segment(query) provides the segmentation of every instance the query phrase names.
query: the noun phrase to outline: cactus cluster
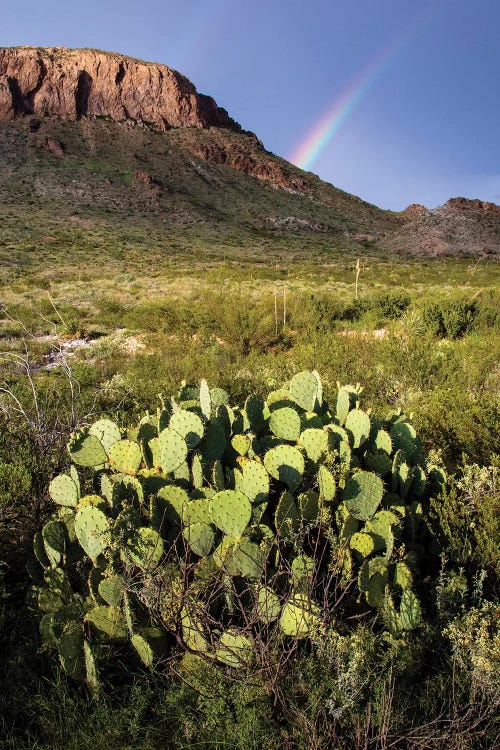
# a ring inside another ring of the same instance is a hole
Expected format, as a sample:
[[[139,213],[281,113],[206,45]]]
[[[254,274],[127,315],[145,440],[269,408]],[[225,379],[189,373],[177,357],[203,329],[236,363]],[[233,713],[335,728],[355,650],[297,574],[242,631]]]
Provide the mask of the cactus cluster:
[[[380,623],[396,636],[420,626],[422,615],[418,591],[419,567],[425,556],[424,504],[435,484],[446,479],[440,467],[426,467],[419,439],[406,415],[392,412],[381,421],[360,408],[361,387],[339,386],[332,409],[324,398],[320,376],[305,370],[266,398],[251,394],[242,407],[230,406],[227,393],[202,381],[199,388],[183,384],[177,396],[141,420],[137,428],[123,430],[107,418],[73,434],[67,447],[72,463],[69,472],[55,477],[48,488],[55,512],[34,539],[34,553],[39,564],[38,604],[43,615],[39,626],[45,645],[58,650],[61,664],[70,675],[97,687],[97,664],[102,644],[128,649],[148,668],[174,637],[187,648],[232,668],[244,667],[253,660],[253,638],[270,638],[272,634],[298,639],[329,630],[327,605],[340,582],[357,581],[346,601],[353,610],[378,611]]]

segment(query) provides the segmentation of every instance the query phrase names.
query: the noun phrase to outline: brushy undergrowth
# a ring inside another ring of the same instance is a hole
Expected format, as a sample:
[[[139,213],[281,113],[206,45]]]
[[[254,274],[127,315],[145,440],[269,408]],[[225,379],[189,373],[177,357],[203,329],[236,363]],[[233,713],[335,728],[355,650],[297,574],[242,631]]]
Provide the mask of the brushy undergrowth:
[[[489,750],[499,744],[498,524],[499,386],[498,294],[493,290],[435,294],[383,289],[355,300],[345,291],[335,296],[318,290],[310,299],[302,290],[288,293],[285,326],[281,285],[277,297],[277,321],[273,293],[255,300],[248,288],[219,300],[215,293],[182,300],[155,293],[155,301],[145,301],[140,283],[123,279],[128,294],[112,293],[94,304],[57,306],[65,323],[46,302],[41,317],[31,304],[9,310],[9,316],[22,321],[24,329],[7,317],[1,324],[6,331],[0,443],[0,556],[4,561],[0,589],[0,734],[5,748],[193,748],[390,748]],[[364,383],[363,401],[378,414],[399,407],[411,414],[425,450],[444,460],[450,478],[445,491],[430,501],[428,523],[443,552],[421,585],[425,596],[427,624],[401,638],[385,635],[378,621],[352,621],[336,640],[319,635],[280,654],[278,673],[239,674],[194,657],[185,658],[174,646],[168,657],[151,671],[131,661],[103,661],[98,699],[65,675],[48,652],[42,652],[26,568],[31,536],[46,523],[50,506],[46,489],[52,476],[65,468],[64,446],[72,429],[106,415],[120,424],[131,424],[156,402],[157,392],[172,393],[181,379],[196,383],[202,375],[227,390],[232,402],[241,403],[250,390],[263,395],[299,370],[315,368],[325,374],[325,394],[332,399],[336,381]],[[55,331],[64,338],[82,334],[95,339],[72,363],[70,380],[64,366],[44,370],[48,345],[28,335]],[[21,352],[30,347],[34,391],[11,354]],[[122,346],[132,336],[141,344],[132,350]],[[25,412],[17,411],[11,393]],[[372,331],[386,329],[378,339]]]

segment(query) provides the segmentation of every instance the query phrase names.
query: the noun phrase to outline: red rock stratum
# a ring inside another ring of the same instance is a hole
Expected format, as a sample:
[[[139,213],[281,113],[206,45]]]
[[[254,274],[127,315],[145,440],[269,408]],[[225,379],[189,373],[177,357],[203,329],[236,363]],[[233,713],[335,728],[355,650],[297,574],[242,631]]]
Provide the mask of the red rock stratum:
[[[19,47],[0,49],[0,120],[12,120],[18,117],[33,114],[42,117],[57,117],[62,119],[77,120],[83,117],[106,117],[116,121],[133,120],[142,122],[164,131],[172,127],[193,127],[204,128],[215,126],[240,131],[240,127],[211,97],[197,93],[195,87],[187,78],[167,66],[144,62],[117,54],[85,49]]]

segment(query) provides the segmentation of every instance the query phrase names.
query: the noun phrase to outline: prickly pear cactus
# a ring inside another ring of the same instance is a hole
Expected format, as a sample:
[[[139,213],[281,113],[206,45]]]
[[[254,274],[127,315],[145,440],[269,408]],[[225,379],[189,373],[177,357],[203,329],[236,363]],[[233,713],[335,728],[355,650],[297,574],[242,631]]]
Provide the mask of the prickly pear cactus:
[[[420,626],[423,618],[419,596],[420,566],[427,554],[428,528],[425,522],[426,499],[447,480],[440,465],[424,465],[421,444],[410,421],[400,412],[379,420],[360,407],[361,386],[339,386],[330,408],[317,372],[303,371],[266,397],[250,394],[242,406],[231,405],[227,393],[202,381],[199,387],[183,383],[174,399],[163,398],[155,416],[148,412],[135,427],[123,429],[107,418],[73,434],[67,446],[72,465],[49,484],[54,513],[33,540],[33,566],[38,566],[36,594],[41,615],[40,630],[45,646],[56,650],[62,667],[75,679],[84,679],[92,690],[98,689],[101,642],[107,654],[115,648],[149,668],[167,646],[167,631],[186,647],[234,670],[251,664],[255,639],[278,637],[300,640],[325,631],[328,602],[338,601],[338,586],[346,586],[336,618],[345,606],[350,618],[354,612],[377,614],[376,624],[399,636]]]

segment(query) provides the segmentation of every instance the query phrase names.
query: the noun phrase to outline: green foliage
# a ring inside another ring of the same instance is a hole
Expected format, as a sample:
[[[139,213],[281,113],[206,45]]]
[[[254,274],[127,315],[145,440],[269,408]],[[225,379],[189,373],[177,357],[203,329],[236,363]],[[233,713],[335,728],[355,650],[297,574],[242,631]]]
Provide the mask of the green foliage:
[[[0,514],[3,509],[18,507],[26,503],[31,491],[31,475],[25,466],[0,461]]]
[[[99,644],[128,643],[144,664],[151,667],[153,656],[143,626],[163,625],[162,633],[180,632],[186,646],[234,669],[250,664],[255,640],[267,648],[276,638],[307,639],[324,630],[331,615],[326,603],[335,595],[337,575],[346,584],[357,575],[358,586],[344,594],[347,611],[379,610],[389,631],[398,636],[422,624],[421,604],[417,592],[419,567],[429,565],[428,541],[421,503],[435,487],[428,479],[417,434],[403,413],[392,412],[381,422],[359,408],[361,387],[338,386],[335,414],[331,412],[317,372],[303,371],[293,376],[289,385],[270,393],[255,412],[229,405],[223,389],[211,389],[203,379],[199,388],[183,385],[169,407],[165,398],[156,414],[141,418],[138,428],[122,431],[107,419],[71,436],[68,450],[78,466],[93,468],[92,494],[80,495],[81,480],[75,468],[51,481],[51,495],[58,508],[35,541],[36,557],[45,570],[44,583],[37,588],[39,607],[46,613],[41,631],[48,646],[57,648],[62,666],[73,676],[85,677],[90,685],[98,682]],[[388,460],[385,480],[370,468],[374,448]],[[402,560],[411,557],[411,572]],[[263,621],[270,632],[261,631]]]
[[[423,303],[421,307],[422,321],[427,331],[440,338],[445,338],[456,339],[463,336],[472,329],[476,313],[476,308],[473,302],[467,297],[456,296],[449,298],[445,298],[438,301],[427,301]]]
[[[499,469],[495,467],[481,467],[476,464],[469,465],[465,464],[461,471],[431,504],[439,532],[443,535],[442,545],[450,562],[458,567],[466,569],[471,576],[481,570],[491,575],[493,585],[500,574],[500,500]]]

